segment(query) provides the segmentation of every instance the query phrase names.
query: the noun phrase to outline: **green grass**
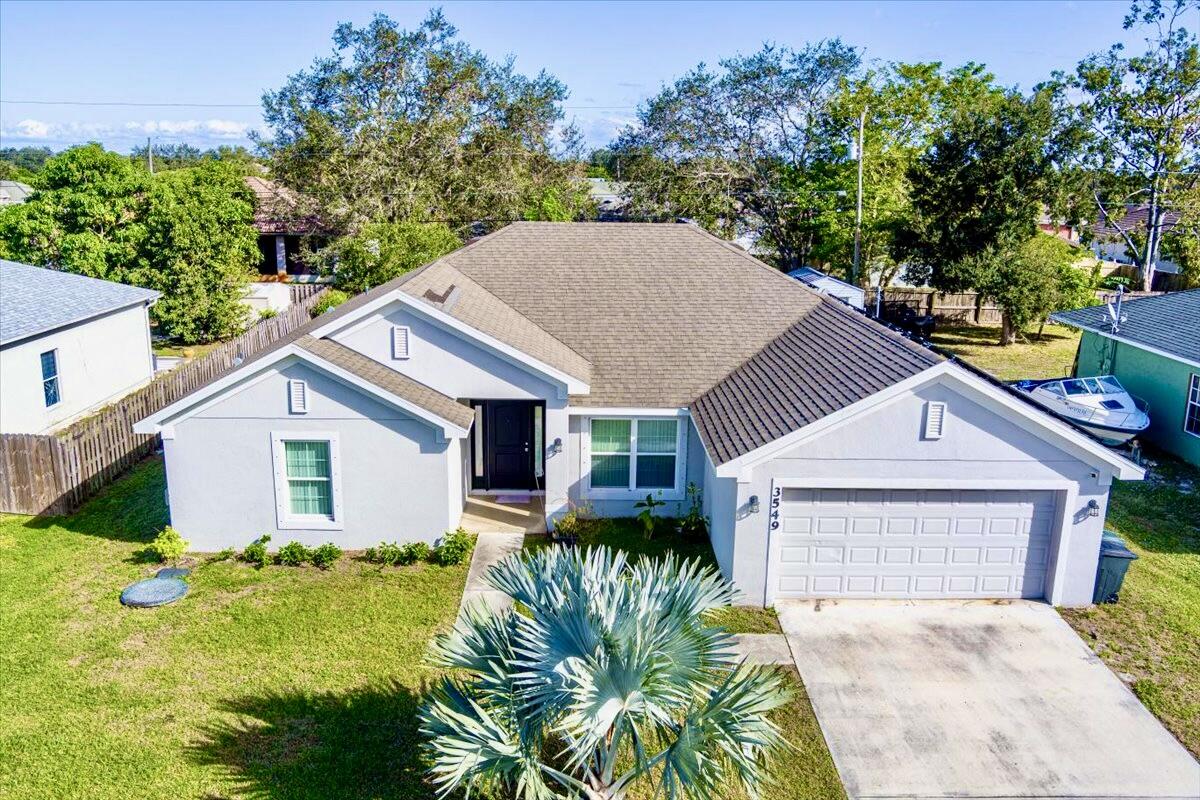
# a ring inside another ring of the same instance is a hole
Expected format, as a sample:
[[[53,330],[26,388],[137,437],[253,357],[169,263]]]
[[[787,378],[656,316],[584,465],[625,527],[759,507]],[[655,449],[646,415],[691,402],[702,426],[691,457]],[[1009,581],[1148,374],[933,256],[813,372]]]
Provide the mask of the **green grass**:
[[[1088,644],[1116,672],[1131,679],[1134,692],[1196,757],[1200,757],[1200,470],[1166,457],[1157,457],[1159,462],[1143,482],[1114,482],[1107,520],[1140,558],[1131,564],[1118,603],[1077,610],[1062,609],[1062,614]]]
[[[233,561],[204,564],[192,574],[190,594],[180,602],[156,609],[127,609],[117,602],[123,586],[154,571],[137,554],[165,523],[162,462],[147,462],[69,519],[0,518],[0,794],[5,798],[376,798],[428,798],[431,792],[421,779],[415,711],[422,691],[436,673],[422,662],[431,635],[453,623],[467,568],[424,565],[384,570],[346,557],[331,569],[268,567],[260,571]]]
[[[219,341],[205,344],[188,345],[167,343],[156,344],[152,348],[155,355],[166,357],[181,357],[189,359],[197,358],[206,355],[214,349],[225,343]]]
[[[1058,377],[1070,375],[1080,337],[1079,332],[1062,326],[1047,325],[1040,339],[1034,330],[1027,334],[1025,339],[1004,347],[998,346],[999,328],[991,326],[939,326],[932,338],[932,342],[973,365],[989,372],[1004,381]]]

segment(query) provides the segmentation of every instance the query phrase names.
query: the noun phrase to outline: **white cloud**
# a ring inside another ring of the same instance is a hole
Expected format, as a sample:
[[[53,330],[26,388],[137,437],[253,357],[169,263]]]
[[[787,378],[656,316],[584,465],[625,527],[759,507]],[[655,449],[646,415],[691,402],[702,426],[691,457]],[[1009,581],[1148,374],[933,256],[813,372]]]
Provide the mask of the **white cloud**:
[[[34,119],[24,119],[12,125],[0,125],[0,139],[7,143],[38,144],[53,146],[66,146],[97,140],[114,149],[125,149],[143,143],[147,136],[178,142],[185,142],[201,148],[230,143],[246,143],[250,132],[256,128],[254,123],[226,119],[186,120],[155,119],[118,122],[76,121],[64,122],[53,122]]]

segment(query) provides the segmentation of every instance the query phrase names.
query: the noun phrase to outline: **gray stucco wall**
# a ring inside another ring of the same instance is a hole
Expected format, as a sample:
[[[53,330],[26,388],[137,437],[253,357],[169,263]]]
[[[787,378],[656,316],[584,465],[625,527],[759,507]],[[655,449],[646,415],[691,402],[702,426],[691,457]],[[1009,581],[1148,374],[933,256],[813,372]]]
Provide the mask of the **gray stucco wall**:
[[[728,532],[719,525],[718,516],[729,518],[728,506],[733,508],[733,566],[726,572],[750,602],[761,604],[766,590],[769,497],[774,479],[851,480],[879,480],[882,487],[895,480],[928,480],[932,486],[951,486],[956,481],[1006,482],[1034,489],[1052,482],[1070,483],[1078,494],[1070,507],[1063,508],[1069,519],[1063,583],[1059,588],[1061,605],[1087,605],[1090,601],[1108,494],[1107,475],[1015,424],[966,395],[941,384],[928,385],[874,409],[753,469],[749,482],[736,483],[736,496],[731,500],[718,489],[706,488],[714,503],[714,548],[719,554],[730,549]],[[943,439],[922,440],[925,401],[947,402],[948,416]],[[1096,499],[1102,509],[1098,519],[1086,516],[1087,500]],[[750,496],[758,495],[762,509],[755,515],[747,511]],[[1067,501],[1063,491],[1059,506]]]
[[[457,522],[453,504],[461,511],[461,493],[456,498],[451,487],[461,479],[461,457],[432,427],[372,399],[301,362],[284,361],[260,380],[252,379],[214,405],[175,425],[175,438],[164,440],[172,523],[201,552],[240,547],[264,533],[272,535],[272,547],[296,540],[312,545],[331,540],[346,549],[359,549],[387,540],[432,542]],[[344,524],[341,530],[280,530],[276,520],[271,434],[278,431],[335,432],[339,435]],[[308,381],[310,411],[303,415],[288,414],[287,379]]]

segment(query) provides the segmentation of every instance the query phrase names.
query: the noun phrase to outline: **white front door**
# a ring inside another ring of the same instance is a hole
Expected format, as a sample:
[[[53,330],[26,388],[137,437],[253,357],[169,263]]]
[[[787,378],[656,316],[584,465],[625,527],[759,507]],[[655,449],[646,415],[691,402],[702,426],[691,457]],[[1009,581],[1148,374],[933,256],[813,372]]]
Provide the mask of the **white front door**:
[[[836,489],[784,488],[779,491],[778,525],[771,533],[768,572],[768,600],[806,597],[991,598],[1042,597],[1045,593],[1056,501],[1052,491],[892,489]]]

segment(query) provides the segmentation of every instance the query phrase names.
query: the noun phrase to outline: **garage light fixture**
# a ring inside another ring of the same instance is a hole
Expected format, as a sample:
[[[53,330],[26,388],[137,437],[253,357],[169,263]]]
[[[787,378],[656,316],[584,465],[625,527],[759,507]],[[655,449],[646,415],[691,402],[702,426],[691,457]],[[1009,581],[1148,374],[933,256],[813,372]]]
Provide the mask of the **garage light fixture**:
[[[550,449],[552,454],[556,455],[562,453],[563,447],[563,443],[561,438],[556,438],[553,442]]]
[[[753,495],[749,497],[748,506],[748,511],[752,514],[757,514],[760,510],[760,505],[758,495]]]
[[[1095,499],[1088,500],[1087,506],[1088,516],[1094,518],[1099,517],[1100,513],[1100,507],[1098,503]]]

